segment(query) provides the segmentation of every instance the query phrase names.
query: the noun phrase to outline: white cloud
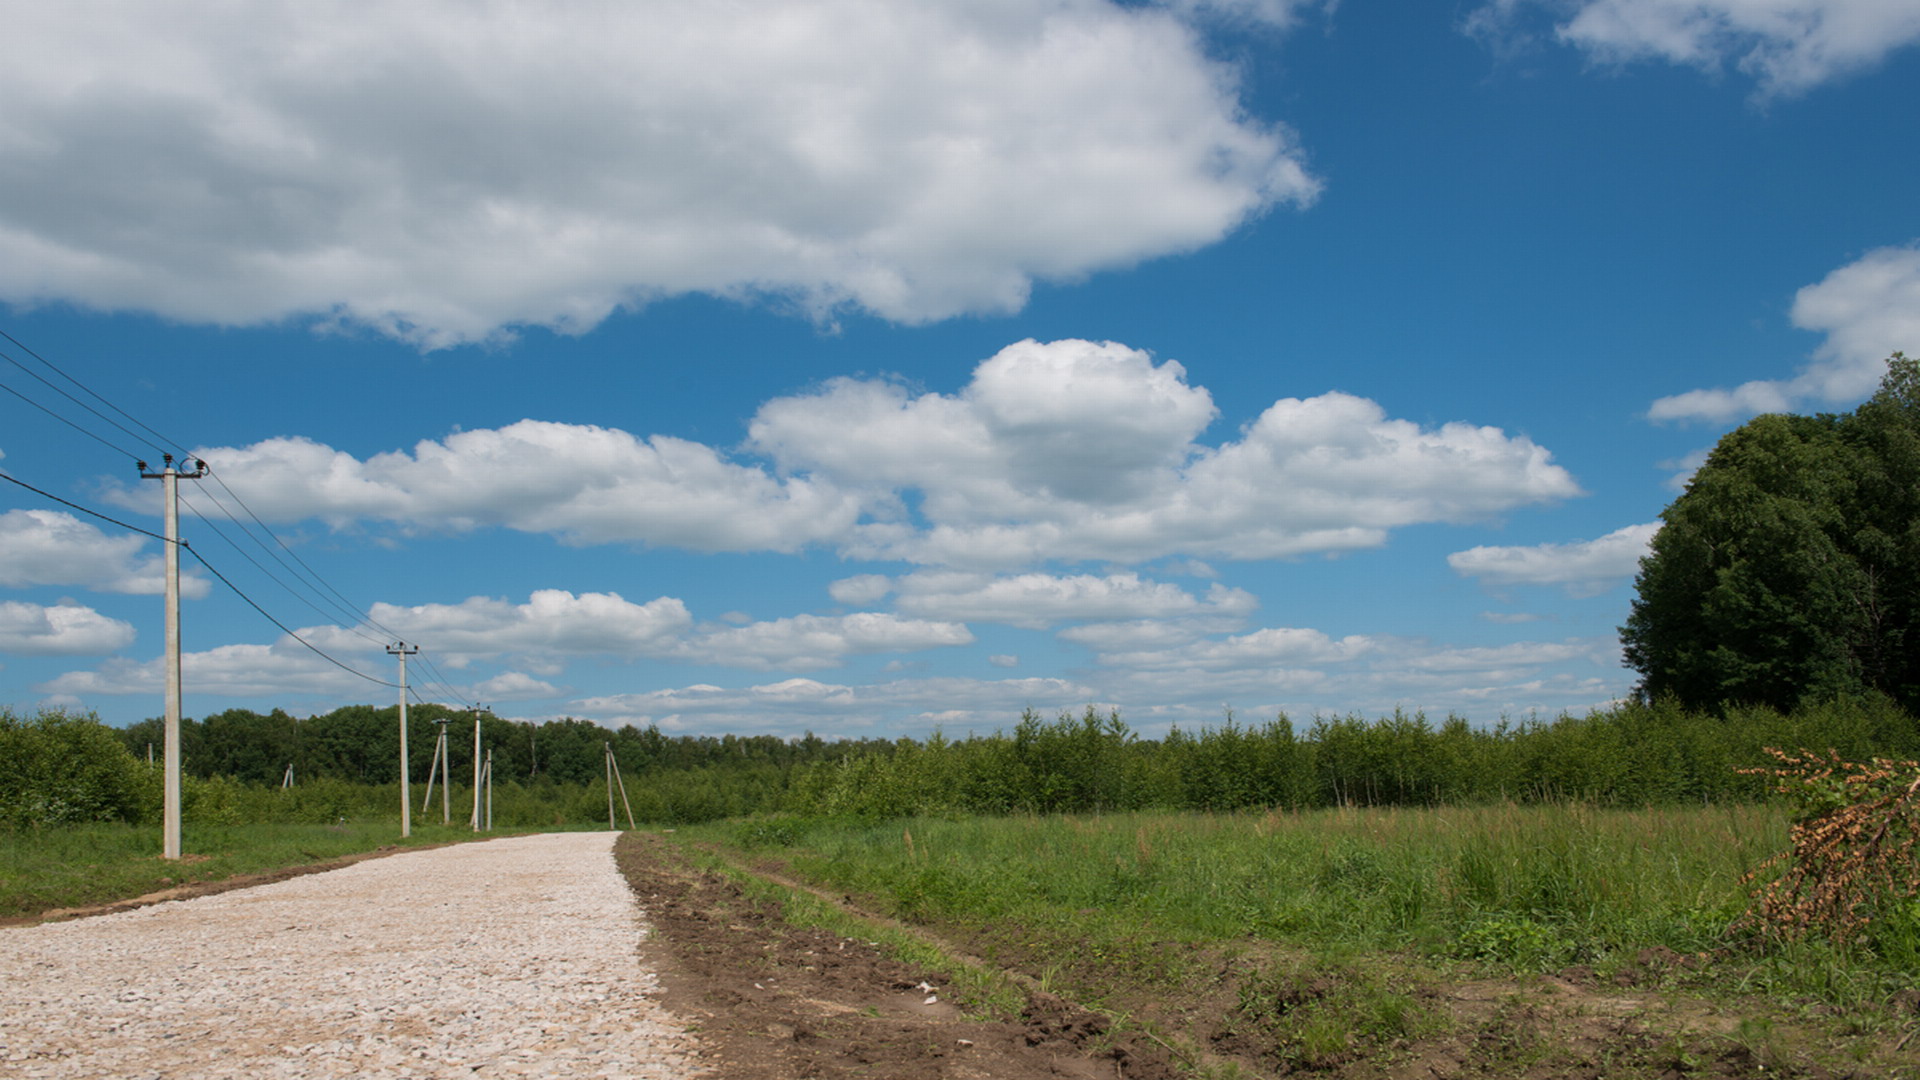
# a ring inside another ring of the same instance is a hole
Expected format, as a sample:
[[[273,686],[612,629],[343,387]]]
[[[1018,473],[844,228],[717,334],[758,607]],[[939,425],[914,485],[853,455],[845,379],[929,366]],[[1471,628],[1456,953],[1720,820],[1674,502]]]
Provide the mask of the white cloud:
[[[483,702],[500,702],[518,700],[545,699],[559,696],[563,691],[552,684],[517,671],[509,671],[478,682],[472,688],[474,695]]]
[[[1077,710],[1090,703],[1105,707],[1089,685],[1056,678],[979,679],[936,677],[863,685],[830,684],[802,677],[737,689],[704,684],[649,692],[584,698],[571,704],[578,713],[609,723],[659,724],[664,729],[797,733],[808,728],[825,737],[859,737],[901,731],[924,733],[937,724],[958,735],[973,729],[983,734],[1012,726],[1027,707],[1045,714]]]
[[[0,586],[25,587],[48,585],[72,585],[105,592],[158,595],[165,591],[164,562],[159,555],[139,556],[147,541],[139,536],[108,536],[94,526],[64,512],[44,510],[12,510],[0,515]],[[196,574],[182,572],[181,595],[191,598],[204,597],[208,590],[208,580]]]
[[[1655,400],[1647,415],[1654,420],[1701,420],[1723,422],[1763,413],[1788,411],[1807,401],[1848,405],[1871,395],[1886,370],[1884,361],[1893,351],[1920,352],[1920,241],[1903,246],[1880,248],[1828,274],[1821,282],[1799,289],[1791,312],[1794,325],[1828,335],[1814,354],[1814,361],[1791,380],[1753,380],[1732,389],[1699,389]]]
[[[1010,654],[994,654],[987,657],[988,662],[996,667],[1011,668],[1019,666],[1019,656]]]
[[[1484,620],[1492,623],[1508,625],[1516,625],[1542,621],[1545,617],[1536,613],[1516,612],[1482,611],[1479,617]]]
[[[1229,708],[1247,722],[1287,712],[1300,722],[1315,714],[1379,714],[1401,707],[1441,714],[1456,709],[1482,721],[1533,711],[1583,710],[1625,694],[1631,679],[1619,666],[1618,641],[1594,638],[1470,647],[1392,637],[1336,638],[1308,628],[1276,628],[1127,658],[1134,666],[1106,666],[1074,679],[1015,679],[909,678],[870,684],[833,684],[800,677],[743,689],[703,685],[582,699],[569,706],[577,713],[612,723],[658,723],[665,730],[798,733],[807,728],[829,737],[928,733],[936,725],[953,734],[1010,728],[1027,707],[1047,718],[1093,705],[1101,712],[1117,706],[1135,730],[1157,733],[1173,722],[1185,727],[1218,723]]]
[[[1656,522],[1626,526],[1597,539],[1563,544],[1550,543],[1530,546],[1479,546],[1448,555],[1448,565],[1459,575],[1478,578],[1487,585],[1561,585],[1573,596],[1594,596],[1634,577],[1660,525]]]
[[[0,602],[0,653],[36,656],[107,654],[131,644],[137,635],[131,624],[103,615],[88,607],[70,603],[49,606],[13,601]]]
[[[396,605],[376,602],[369,611],[370,621],[393,630],[404,639],[431,649],[433,658],[443,657],[457,667],[476,659],[506,655],[555,656],[605,655],[629,658],[664,654],[674,648],[693,623],[681,600],[663,596],[639,605],[610,592],[574,594],[563,589],[534,590],[526,603],[516,604],[503,599],[475,596],[456,604]],[[366,645],[339,628],[301,630],[301,636],[324,648],[361,649]]]
[[[829,583],[829,595],[839,603],[860,606],[873,604],[885,598],[893,589],[891,580],[884,575],[874,574],[862,574]]]
[[[242,448],[201,450],[264,517],[282,522],[317,517],[341,528],[366,518],[412,528],[465,529],[491,525],[553,534],[571,543],[635,542],[705,551],[793,551],[830,544],[847,557],[990,568],[1057,560],[1133,563],[1166,556],[1263,559],[1379,546],[1396,526],[1486,519],[1518,506],[1578,495],[1579,487],[1542,446],[1495,428],[1453,422],[1434,428],[1388,417],[1375,402],[1341,393],[1278,401],[1220,447],[1194,442],[1217,413],[1208,391],[1187,384],[1184,367],[1116,343],[1017,342],[982,363],[959,394],[913,394],[887,380],[835,379],[811,393],[769,401],[757,412],[746,448],[772,465],[731,460],[708,446],[663,436],[641,439],[617,429],[526,420],[498,429],[465,431],[363,461],[309,440],[281,437]],[[830,587],[841,604],[874,603],[881,582],[856,576]],[[149,493],[120,487],[109,496],[121,505],[148,507]]]
[[[1315,629],[1283,627],[1263,629],[1222,639],[1198,641],[1170,648],[1099,654],[1099,661],[1106,666],[1137,670],[1174,670],[1192,672],[1280,666],[1306,666],[1346,663],[1378,647],[1372,638],[1353,634],[1337,640]]]
[[[1555,24],[1555,35],[1605,65],[1657,59],[1713,72],[1730,63],[1757,81],[1760,95],[1792,95],[1877,65],[1890,53],[1920,41],[1920,9],[1903,0],[1542,0],[1542,6],[1571,15]],[[1494,0],[1469,19],[1469,28],[1486,36],[1511,34],[1522,0]]]
[[[1247,591],[1213,583],[1203,600],[1175,585],[1144,580],[1134,573],[1062,576],[1038,573],[999,577],[958,571],[923,571],[901,577],[893,583],[896,608],[905,613],[924,617],[1002,623],[1039,630],[1066,620],[1120,620],[1204,615],[1238,617],[1252,612],[1258,601]]]
[[[1115,343],[1025,341],[1009,347],[982,365],[959,395],[910,395],[896,383],[836,379],[815,393],[768,402],[750,425],[750,444],[782,466],[849,490],[920,492],[919,523],[904,511],[863,524],[843,550],[856,557],[981,566],[1020,564],[1050,559],[1134,562],[1174,554],[1260,559],[1378,546],[1394,526],[1485,518],[1522,504],[1573,496],[1580,489],[1544,448],[1495,428],[1453,423],[1435,429],[1388,418],[1375,402],[1341,393],[1278,401],[1226,445],[1204,448],[1193,441],[1216,412],[1205,389],[1186,386],[1184,368]]]
[[[196,696],[256,696],[281,700],[290,695],[321,695],[342,700],[368,700],[371,694],[384,698],[391,692],[334,665],[287,637],[269,645],[235,644],[182,654],[182,680],[185,693]],[[138,661],[117,657],[108,659],[97,670],[67,672],[35,688],[43,692],[81,698],[94,695],[160,695],[164,685],[162,660]],[[369,659],[349,656],[346,662],[370,679],[393,675]]]
[[[1667,487],[1676,492],[1683,492],[1710,455],[1713,447],[1703,447],[1689,452],[1681,457],[1660,462],[1658,467],[1673,470],[1673,474],[1664,482]]]
[[[805,670],[839,666],[848,655],[917,651],[973,643],[974,635],[958,622],[903,619],[891,614],[862,612],[839,616],[801,615],[706,632],[680,644],[673,652],[675,658],[689,662],[763,669]]]
[[[8,121],[0,136],[0,296],[16,302],[61,301],[231,326],[303,318],[365,326],[430,348],[486,339],[519,324],[581,333],[616,309],[679,293],[777,297],[817,316],[852,308],[907,322],[1020,308],[1034,280],[1062,280],[1208,244],[1274,204],[1311,202],[1318,190],[1288,132],[1247,117],[1233,70],[1207,58],[1196,31],[1174,13],[1095,0],[891,3],[885,0],[593,1],[529,10],[508,0],[431,0],[370,8],[341,0],[279,5],[97,1],[19,6],[8,15],[15,56],[0,74]],[[1284,23],[1293,5],[1275,0],[1182,0],[1175,9],[1232,9]]]
[[[758,467],[736,464],[708,446],[665,436],[643,440],[623,431],[595,426],[524,420],[502,428],[456,432],[441,441],[421,440],[410,454],[397,450],[364,460],[302,438],[275,438],[242,448],[208,448],[200,451],[263,518],[281,523],[316,517],[342,528],[358,519],[388,520],[408,527],[462,530],[490,526],[553,534],[571,543],[641,542],[704,551],[790,551],[846,533],[861,513],[857,498],[804,478],[777,479]],[[142,492],[119,488],[113,501],[145,509]]]

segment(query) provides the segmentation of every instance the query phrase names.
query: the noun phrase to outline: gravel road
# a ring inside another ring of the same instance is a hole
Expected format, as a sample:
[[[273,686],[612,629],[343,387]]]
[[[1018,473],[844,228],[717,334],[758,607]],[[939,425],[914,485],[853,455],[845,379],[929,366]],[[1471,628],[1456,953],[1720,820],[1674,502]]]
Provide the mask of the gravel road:
[[[656,1080],[697,1076],[693,1038],[656,1003],[657,983],[636,955],[644,921],[610,854],[615,833],[568,833],[500,839],[391,856],[264,886],[76,921],[0,930],[0,1078],[260,1077],[265,1078],[616,1077]]]

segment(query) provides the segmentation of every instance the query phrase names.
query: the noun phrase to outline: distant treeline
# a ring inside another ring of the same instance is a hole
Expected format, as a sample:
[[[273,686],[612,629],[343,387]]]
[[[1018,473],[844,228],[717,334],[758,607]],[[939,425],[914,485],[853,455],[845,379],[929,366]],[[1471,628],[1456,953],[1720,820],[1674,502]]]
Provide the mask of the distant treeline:
[[[1262,808],[1568,801],[1631,806],[1757,799],[1771,787],[1767,776],[1740,772],[1773,764],[1763,748],[1832,750],[1851,758],[1920,756],[1920,728],[1911,716],[1881,696],[1780,713],[1764,707],[1713,713],[1687,711],[1671,703],[1627,704],[1594,713],[1477,728],[1455,716],[1434,727],[1422,714],[1316,719],[1300,731],[1285,717],[1253,727],[1234,723],[1148,740],[1137,738],[1116,712],[1045,720],[1028,711],[1012,732],[959,740],[899,741],[889,753],[858,755],[798,773],[783,808],[804,815],[886,818],[912,815],[1089,812],[1149,809],[1223,811]]]
[[[653,726],[612,730],[590,721],[568,718],[533,724],[431,703],[408,708],[408,751],[412,776],[424,779],[432,762],[440,720],[448,721],[449,757],[454,777],[472,774],[475,716],[480,720],[482,752],[492,751],[496,782],[580,784],[604,775],[604,745],[610,742],[623,772],[631,773],[751,765],[782,772],[799,764],[840,758],[894,745],[886,740],[823,740],[809,733],[796,741],[772,736],[667,736]],[[246,782],[279,783],[290,765],[296,779],[321,778],[376,784],[396,780],[399,743],[398,706],[353,705],[301,720],[277,709],[265,715],[240,708],[181,722],[182,772],[202,778],[221,776]],[[165,722],[155,717],[121,729],[121,739],[136,757],[161,754]]]
[[[1628,704],[1588,714],[1476,727],[1455,716],[1435,725],[1422,715],[1317,718],[1299,729],[1284,717],[1254,726],[1233,722],[1144,740],[1115,713],[1065,714],[1047,721],[1029,710],[1010,730],[962,739],[835,740],[765,736],[666,736],[653,727],[611,730],[573,718],[536,725],[480,714],[482,744],[494,754],[495,822],[508,826],[590,823],[606,816],[605,745],[612,744],[638,821],[676,825],[760,813],[877,819],[920,814],[1078,813],[1144,809],[1212,811],[1352,805],[1424,805],[1577,800],[1615,806],[1751,800],[1766,794],[1767,778],[1739,771],[1770,765],[1763,748],[1833,750],[1848,758],[1920,757],[1920,723],[1886,699],[1869,696],[1781,714],[1765,707],[1700,713],[1670,703]],[[397,816],[398,709],[354,706],[306,719],[236,709],[181,724],[188,821],[327,821]],[[159,813],[157,768],[144,764],[149,743],[159,756],[162,722],[153,719],[121,730],[57,711],[24,718],[0,707],[0,825],[31,826],[88,820],[152,821]],[[409,753],[416,800],[423,797],[439,719],[448,719],[456,806],[471,797],[473,714],[429,705],[409,709]],[[295,785],[278,788],[290,763]]]

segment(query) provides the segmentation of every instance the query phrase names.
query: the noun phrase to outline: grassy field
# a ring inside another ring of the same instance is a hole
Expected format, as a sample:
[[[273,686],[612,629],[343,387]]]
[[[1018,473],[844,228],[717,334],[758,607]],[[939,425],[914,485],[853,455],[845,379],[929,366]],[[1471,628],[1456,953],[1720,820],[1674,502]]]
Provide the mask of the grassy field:
[[[91,824],[0,832],[0,918],[32,915],[51,909],[101,904],[180,886],[324,862],[393,845],[419,846],[471,840],[477,835],[465,827],[419,826],[405,842],[399,838],[397,822],[345,823],[330,825],[270,824],[244,825],[189,825],[182,834],[186,857],[173,863],[159,858],[161,839],[158,827],[117,824]]]
[[[1512,805],[1472,808],[1343,810],[1231,815],[1144,813],[1097,816],[915,818],[882,825],[772,819],[682,829],[676,836],[747,867],[852,898],[861,907],[932,931],[991,964],[1034,977],[1044,988],[1150,1027],[1184,1047],[1202,1073],[1260,1075],[1305,1069],[1372,1076],[1424,1061],[1444,1075],[1554,1074],[1597,1067],[1602,1075],[1665,1075],[1709,1061],[1715,1074],[1788,1075],[1817,1066],[1835,1075],[1920,1075],[1920,1058],[1907,1048],[1920,976],[1867,951],[1844,952],[1814,943],[1760,948],[1728,930],[1748,902],[1742,875],[1785,845],[1788,821],[1780,808],[1754,805],[1631,810]]]

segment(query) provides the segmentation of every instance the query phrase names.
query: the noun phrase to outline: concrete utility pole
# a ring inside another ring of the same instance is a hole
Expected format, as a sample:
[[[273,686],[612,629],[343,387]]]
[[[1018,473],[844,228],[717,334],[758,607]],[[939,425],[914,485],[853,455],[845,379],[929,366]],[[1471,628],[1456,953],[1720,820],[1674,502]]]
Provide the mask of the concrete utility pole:
[[[185,473],[175,469],[173,455],[165,454],[161,473],[150,473],[146,461],[136,462],[142,478],[163,480],[165,555],[165,669],[166,691],[164,732],[163,859],[176,860],[182,856],[181,831],[180,729],[181,715],[181,656],[179,591],[178,480],[182,478],[197,480],[207,474],[205,462],[195,459],[195,472]]]
[[[419,653],[418,647],[407,646],[403,641],[387,647],[386,652],[399,658],[399,741],[401,797],[401,837],[406,838],[411,836],[410,782],[407,721],[407,657]]]
[[[447,759],[449,744],[447,729],[450,722],[450,718],[442,717],[434,721],[439,727],[433,760],[430,769],[427,788],[423,799],[422,814],[426,814],[430,805],[436,772],[440,775],[443,800],[443,825],[450,824],[450,764]]]
[[[481,831],[482,817],[481,813],[482,745],[481,716],[484,706],[477,704],[471,708],[474,719],[474,799],[471,823],[474,832]]]

